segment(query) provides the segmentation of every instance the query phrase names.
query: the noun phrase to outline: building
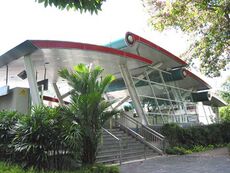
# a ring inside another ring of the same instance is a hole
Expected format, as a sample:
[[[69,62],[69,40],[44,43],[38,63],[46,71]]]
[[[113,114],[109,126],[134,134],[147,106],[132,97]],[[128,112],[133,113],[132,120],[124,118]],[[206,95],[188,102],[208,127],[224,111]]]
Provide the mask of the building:
[[[212,121],[218,121],[218,107],[226,105],[223,101],[209,92],[211,88],[205,81],[187,69],[188,64],[184,61],[164,49],[149,41],[135,34],[128,32],[124,38],[103,46],[72,42],[35,40],[28,40],[22,43],[0,56],[0,73],[1,77],[0,81],[1,85],[5,85],[1,88],[0,105],[1,109],[17,109],[16,105],[22,98],[16,96],[26,97],[30,100],[28,92],[30,94],[32,104],[36,105],[40,104],[45,100],[49,102],[58,102],[64,104],[69,93],[66,88],[66,82],[58,76],[58,71],[64,67],[71,69],[74,65],[81,63],[92,65],[100,65],[104,70],[104,74],[112,74],[116,76],[116,80],[110,86],[106,94],[108,99],[115,99],[117,102],[114,108],[122,107],[123,104],[129,102],[133,107],[131,111],[126,107],[123,115],[119,122],[119,128],[125,128],[132,135],[138,138],[138,134],[142,136],[141,141],[161,154],[164,136],[149,128],[151,126],[156,126],[171,122],[187,125],[204,123],[206,124]],[[16,83],[23,84],[28,81],[29,85],[29,91],[25,89],[8,89],[11,85]],[[56,94],[55,98],[45,95],[47,90],[52,88]],[[30,107],[30,103],[26,101],[20,104],[20,106]],[[149,141],[152,134],[152,144],[143,140]],[[203,112],[198,109],[198,105],[202,108]],[[202,105],[212,106],[214,108],[207,107]],[[209,117],[211,112],[212,118]],[[17,94],[11,94],[12,92]]]
[[[47,41],[29,40],[22,43],[9,51],[0,57],[1,77],[1,85],[10,85],[13,83],[22,83],[20,76],[23,80],[28,76],[32,98],[34,104],[40,103],[39,92],[36,86],[46,86],[46,91],[49,82],[53,85],[56,92],[56,98],[63,103],[57,86],[63,85],[63,81],[57,76],[57,71],[63,67],[70,68],[79,63],[99,65],[105,69],[105,73],[110,73],[115,75],[117,79],[109,88],[108,94],[122,102],[129,100],[135,108],[137,115],[142,118],[142,122],[152,125],[170,122],[183,123],[210,123],[210,121],[218,121],[218,113],[217,108],[224,105],[224,102],[209,92],[211,88],[205,81],[188,70],[187,69],[188,64],[173,54],[151,42],[135,34],[127,32],[125,38],[110,43],[104,46],[91,45],[82,43],[78,43],[54,41]],[[7,87],[2,87],[2,93],[7,89]],[[196,104],[201,101],[204,104]],[[48,97],[43,97],[46,99],[52,99]],[[207,104],[209,107],[202,107]],[[57,102],[57,99],[52,100]]]

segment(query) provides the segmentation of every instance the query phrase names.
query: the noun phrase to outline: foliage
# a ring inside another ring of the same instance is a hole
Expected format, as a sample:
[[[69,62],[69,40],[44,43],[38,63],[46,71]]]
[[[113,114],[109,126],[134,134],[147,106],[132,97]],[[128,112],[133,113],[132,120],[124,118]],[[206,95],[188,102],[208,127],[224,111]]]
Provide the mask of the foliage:
[[[221,96],[228,105],[224,107],[220,108],[220,112],[219,110],[221,121],[226,121],[230,122],[230,78],[228,78],[226,82],[222,85],[222,91],[220,91],[220,94]]]
[[[11,142],[14,137],[14,136],[11,132],[11,130],[13,127],[17,122],[20,115],[16,112],[6,111],[1,111],[0,114],[0,159],[1,159],[5,160],[9,158],[13,152],[10,146]]]
[[[204,146],[200,145],[197,145],[193,147],[188,149],[180,146],[181,147],[177,146],[173,147],[169,147],[166,149],[166,153],[169,154],[177,155],[192,154],[194,152],[203,152],[205,151],[214,149],[216,147],[213,145]]]
[[[174,147],[170,148],[170,147],[166,149],[166,153],[168,154],[179,155],[190,154],[193,152],[190,150],[188,150],[182,147]]]
[[[220,109],[220,115],[221,121],[225,121],[230,122],[230,105],[223,107]]]
[[[230,20],[229,16],[230,10],[230,1],[222,0],[206,0],[202,1],[198,0],[176,0],[172,1],[168,0],[142,0],[144,5],[151,16],[149,20],[152,27],[157,30],[162,31],[168,28],[172,28],[179,29],[188,34],[192,35],[193,42],[186,56],[187,59],[198,58],[201,60],[201,70],[207,75],[212,77],[220,75],[220,70],[225,68],[230,61],[229,55],[230,39]]]
[[[67,9],[67,10],[71,9],[78,10],[82,13],[87,11],[91,12],[91,14],[95,12],[96,13],[100,10],[101,10],[102,3],[106,1],[107,0],[77,0],[79,1],[73,0],[64,1],[62,0],[34,0],[40,3],[43,3],[45,7],[54,5],[56,7],[63,10],[63,9]]]
[[[116,166],[110,166],[96,165],[92,167],[87,167],[79,169],[81,170],[71,171],[62,171],[62,173],[119,173],[119,168]],[[33,169],[32,168],[28,170],[24,170],[20,167],[16,165],[12,165],[1,162],[0,163],[0,172],[3,173],[37,173],[37,171]],[[46,171],[42,171],[42,173],[56,173],[52,171],[53,172]]]
[[[173,123],[169,124],[165,124],[161,129],[162,134],[167,137],[167,139],[169,143],[171,146],[175,146],[179,143],[178,139],[180,139],[179,135],[182,134],[182,130],[184,130],[177,125],[179,124]]]
[[[103,70],[102,68],[98,67],[93,68],[93,69],[82,64],[78,64],[80,65],[75,66],[73,70],[69,72],[66,68],[59,71],[59,75],[63,78],[67,80],[69,84],[73,89],[71,93],[71,103],[67,108],[74,118],[73,119],[78,123],[80,130],[81,138],[80,143],[82,164],[85,165],[94,163],[96,158],[96,154],[97,148],[101,134],[101,129],[103,125],[109,118],[117,113],[116,111],[109,111],[109,107],[113,104],[107,101],[103,97],[104,92],[105,92],[109,85],[114,79],[113,75],[108,75],[103,78],[101,77]]]
[[[77,159],[75,157],[76,149],[70,144],[75,142],[80,137],[77,123],[72,123],[72,119],[67,116],[63,113],[61,108],[53,108],[42,106],[38,107],[33,107],[30,115],[23,115],[16,112],[4,111],[0,112],[0,160],[18,163],[27,168],[32,166],[37,169],[41,170],[42,169],[67,169],[72,168],[72,163],[76,163]]]
[[[227,101],[225,102],[230,104],[230,77],[224,82],[225,83],[221,86],[222,90],[220,93],[221,97],[225,100],[223,101]]]
[[[178,125],[174,124],[166,124],[162,127],[161,131],[163,135],[165,135],[167,139],[170,146],[171,147],[173,147],[178,146],[190,149],[194,148],[196,146],[201,146],[206,147],[210,145],[219,145],[223,144],[228,143],[230,142],[230,125],[229,121],[221,124],[213,124],[205,126],[197,126],[186,128],[179,127]]]
[[[53,168],[58,169],[63,169],[63,164],[65,164],[65,157],[71,157],[72,149],[68,144],[66,137],[68,135],[69,128],[71,124],[61,113],[59,108],[53,108],[42,106],[32,107],[32,112],[30,116],[26,115],[22,116],[18,122],[13,129],[13,132],[15,136],[12,142],[12,147],[13,145],[15,153],[20,153],[20,157],[15,159],[20,159],[20,162],[24,164],[25,167],[34,167],[40,170],[43,169],[49,169]]]

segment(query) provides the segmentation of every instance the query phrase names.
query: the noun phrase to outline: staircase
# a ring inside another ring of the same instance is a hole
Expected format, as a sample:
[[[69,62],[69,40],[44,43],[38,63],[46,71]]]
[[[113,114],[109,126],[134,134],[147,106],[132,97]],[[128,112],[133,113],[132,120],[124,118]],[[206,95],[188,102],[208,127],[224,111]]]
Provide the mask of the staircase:
[[[97,156],[97,162],[100,163],[110,163],[110,164],[114,163],[125,162],[133,160],[145,159],[150,157],[154,157],[160,154],[158,153],[139,140],[121,130],[120,128],[113,128],[115,129],[103,130],[103,139],[102,143],[99,147],[99,150]]]

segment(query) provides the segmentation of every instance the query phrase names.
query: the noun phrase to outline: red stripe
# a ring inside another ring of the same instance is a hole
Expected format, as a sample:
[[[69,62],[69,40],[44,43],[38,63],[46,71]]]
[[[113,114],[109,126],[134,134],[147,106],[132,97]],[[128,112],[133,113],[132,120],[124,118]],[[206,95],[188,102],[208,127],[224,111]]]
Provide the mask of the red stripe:
[[[211,88],[211,86],[202,79],[190,71],[186,69],[185,70],[187,74],[187,75],[196,80],[199,81],[209,88]]]
[[[70,49],[79,49],[93,51],[97,51],[105,53],[112,54],[123,57],[134,59],[148,64],[152,64],[153,62],[152,60],[142,57],[141,56],[115,49],[107,47],[95,45],[82,43],[69,42],[57,41],[49,41],[35,40],[30,41],[37,47],[40,48],[51,48]]]
[[[127,35],[131,35],[133,37],[134,41],[135,43],[135,41],[140,42],[149,46],[161,52],[174,60],[183,65],[187,65],[187,63],[178,57],[174,55],[168,51],[157,45],[141,37],[130,32],[128,32],[126,33],[126,37],[127,39]]]
[[[54,102],[59,103],[59,99],[47,96],[43,96],[43,100]],[[69,104],[69,102],[64,101],[65,104]]]

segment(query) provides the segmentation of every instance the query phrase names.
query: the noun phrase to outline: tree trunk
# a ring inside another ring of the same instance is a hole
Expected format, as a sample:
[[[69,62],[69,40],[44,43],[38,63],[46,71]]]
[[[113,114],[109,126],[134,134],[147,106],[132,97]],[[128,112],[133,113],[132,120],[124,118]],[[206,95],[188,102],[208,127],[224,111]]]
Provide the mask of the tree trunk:
[[[96,159],[96,150],[97,146],[95,145],[95,141],[93,141],[89,138],[91,137],[85,136],[83,138],[83,144],[82,149],[83,147],[82,156],[82,165],[93,165],[95,163]]]

